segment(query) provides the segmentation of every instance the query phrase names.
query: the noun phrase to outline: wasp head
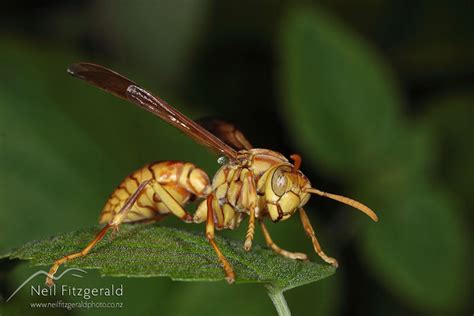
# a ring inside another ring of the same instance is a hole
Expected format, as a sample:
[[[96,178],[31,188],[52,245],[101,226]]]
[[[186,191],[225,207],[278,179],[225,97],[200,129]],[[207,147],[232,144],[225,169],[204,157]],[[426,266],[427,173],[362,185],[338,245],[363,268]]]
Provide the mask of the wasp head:
[[[287,219],[293,215],[297,209],[303,207],[308,201],[311,194],[305,191],[311,188],[311,184],[301,171],[288,164],[283,164],[275,166],[269,170],[265,185],[265,192],[266,204],[268,212],[272,221],[276,222]]]
[[[285,220],[295,213],[297,209],[302,208],[308,201],[311,194],[315,194],[332,199],[351,206],[361,211],[370,217],[373,221],[378,221],[377,215],[371,209],[359,202],[344,196],[324,192],[312,187],[308,179],[299,169],[301,162],[301,157],[298,155],[292,155],[291,157],[294,161],[294,165],[286,164],[276,165],[269,170],[266,178],[265,187],[265,192],[266,206],[270,217],[273,222]]]

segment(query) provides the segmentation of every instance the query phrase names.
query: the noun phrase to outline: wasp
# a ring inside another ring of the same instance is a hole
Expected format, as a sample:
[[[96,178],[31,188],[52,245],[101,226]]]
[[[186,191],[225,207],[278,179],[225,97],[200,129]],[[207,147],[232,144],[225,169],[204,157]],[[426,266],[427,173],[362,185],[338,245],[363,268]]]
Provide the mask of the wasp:
[[[111,228],[115,232],[122,223],[152,222],[161,220],[171,213],[187,223],[205,223],[205,234],[223,268],[228,283],[233,283],[236,276],[232,266],[221,251],[214,238],[216,230],[237,228],[244,218],[249,217],[245,240],[243,246],[246,251],[250,250],[258,221],[268,247],[277,253],[288,258],[307,261],[307,254],[284,250],[274,243],[265,224],[267,218],[276,223],[286,220],[298,212],[305,232],[311,240],[315,251],[325,262],[337,267],[337,260],[324,253],[303,207],[309,200],[311,193],[347,204],[365,213],[374,221],[378,221],[377,215],[369,208],[361,203],[347,197],[329,193],[313,188],[310,182],[300,169],[301,157],[296,154],[290,156],[291,161],[281,154],[268,149],[254,148],[241,132],[232,124],[222,120],[212,119],[193,121],[161,99],[125,77],[104,67],[89,63],[76,63],[67,68],[69,73],[120,98],[127,100],[152,113],[203,145],[213,150],[221,157],[225,157],[223,164],[211,180],[204,171],[192,163],[179,161],[165,161],[148,164],[127,176],[111,195],[105,205],[100,216],[100,222],[105,225],[91,242],[80,252],[67,255],[55,261],[49,272],[46,282],[50,287],[53,283],[53,277],[60,265],[75,258],[86,256]],[[192,216],[184,207],[187,203],[197,199],[201,201]]]

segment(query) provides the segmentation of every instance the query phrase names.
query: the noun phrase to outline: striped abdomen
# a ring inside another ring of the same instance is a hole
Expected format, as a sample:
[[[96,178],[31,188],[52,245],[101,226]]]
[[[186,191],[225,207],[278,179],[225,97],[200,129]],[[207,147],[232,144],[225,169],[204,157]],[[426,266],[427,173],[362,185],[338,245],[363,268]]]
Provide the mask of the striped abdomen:
[[[210,190],[210,182],[206,173],[191,163],[175,161],[165,161],[148,164],[126,177],[109,198],[104,207],[100,216],[100,223],[108,223],[113,217],[122,207],[125,202],[136,190],[141,182],[148,180],[153,179],[167,190],[180,205],[184,206],[188,201],[198,197],[204,197]],[[132,222],[156,218],[163,214],[168,214],[170,211],[153,189],[149,185],[139,197],[137,201],[125,218],[123,222]]]

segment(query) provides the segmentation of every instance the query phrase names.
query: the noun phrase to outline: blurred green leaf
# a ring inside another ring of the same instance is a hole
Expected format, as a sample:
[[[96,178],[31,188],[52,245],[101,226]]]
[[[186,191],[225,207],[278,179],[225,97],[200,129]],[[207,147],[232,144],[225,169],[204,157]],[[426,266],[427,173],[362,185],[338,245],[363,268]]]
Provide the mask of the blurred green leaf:
[[[93,250],[88,256],[71,261],[66,266],[98,269],[103,275],[137,277],[168,276],[174,280],[189,281],[213,281],[224,280],[225,275],[219,264],[216,254],[203,235],[155,225],[122,225],[119,235],[115,240],[104,241]],[[218,237],[216,241],[223,252],[235,269],[237,275],[236,282],[241,283],[255,282],[260,283],[269,283],[283,290],[289,289],[320,280],[335,273],[335,269],[330,266],[287,259],[277,255],[272,251],[256,245],[249,253],[244,250],[241,242],[233,241]],[[33,265],[46,265],[67,254],[78,251],[81,246],[92,240],[97,232],[97,228],[91,228],[57,236],[46,240],[31,242],[16,250],[2,254],[0,258],[32,260]]]
[[[474,114],[474,95],[471,91],[461,91],[431,98],[425,102],[425,107],[429,110],[420,120],[423,125],[430,130],[437,144],[438,144],[434,163],[436,172],[435,177],[461,200],[467,215],[471,217],[471,223],[474,218],[474,214],[468,211],[474,209],[474,202],[472,198],[472,189],[474,185],[474,126],[473,122]]]
[[[151,2],[146,0],[135,1],[132,6],[128,1],[109,0],[96,2],[96,22],[105,36],[103,40],[116,49],[116,53],[124,64],[137,65],[150,77],[163,84],[175,83],[186,69],[205,28],[205,20],[209,6],[209,0],[160,0]]]
[[[55,52],[33,51],[17,42],[0,42],[2,53],[10,62],[2,66],[2,74],[8,79],[0,87],[0,174],[0,193],[3,205],[1,227],[3,234],[0,246],[4,247],[13,243],[21,243],[32,237],[45,236],[44,218],[55,218],[47,224],[50,229],[70,228],[85,224],[83,209],[91,209],[97,201],[95,193],[100,191],[101,179],[90,175],[112,176],[106,169],[100,171],[100,166],[106,163],[104,152],[88,139],[87,135],[79,128],[59,109],[60,105],[67,106],[73,92],[64,87],[64,92],[69,92],[65,99],[59,98],[61,83],[65,77],[64,68],[67,63],[66,56]],[[109,170],[116,170],[112,161]]]
[[[400,113],[401,102],[391,77],[378,57],[354,34],[319,7],[294,9],[284,21],[281,37],[282,65],[281,77],[285,103],[283,109],[284,117],[304,154],[330,174],[336,174],[360,193],[354,196],[365,196],[364,201],[378,212],[380,223],[364,226],[368,233],[360,236],[360,244],[366,254],[367,262],[382,282],[396,294],[419,308],[440,309],[446,310],[458,307],[465,303],[467,288],[463,276],[466,266],[467,235],[458,208],[443,190],[429,183],[435,152],[434,136],[430,129],[404,121]]]
[[[211,283],[197,282],[178,283],[174,282],[168,292],[167,307],[164,311],[160,309],[160,314],[167,315],[200,315],[204,316],[213,315],[227,315],[231,316],[250,315],[271,315],[275,314],[275,309],[262,286],[258,284],[239,284],[239,286],[230,286],[224,282],[215,282]],[[182,304],[184,296],[187,304]],[[293,307],[290,302],[290,306]]]
[[[383,186],[372,194],[381,196],[376,201],[383,212],[377,225],[370,225],[366,227],[367,233],[362,244],[366,254],[365,263],[401,297],[408,300],[413,304],[423,309],[450,311],[465,304],[468,294],[468,284],[464,274],[467,268],[467,253],[468,245],[466,228],[461,219],[459,210],[454,202],[447,197],[445,193],[422,183],[407,183],[404,190],[398,190],[398,197],[394,194],[387,194]]]
[[[340,297],[340,292],[343,287],[343,277],[339,272],[329,279],[324,279],[319,282],[309,284],[303,287],[298,287],[284,294],[286,298],[293,314],[296,315],[316,315],[320,316],[329,315],[338,315],[344,301]]]
[[[400,100],[389,73],[377,55],[354,34],[349,31],[334,18],[319,7],[313,9],[303,8],[295,9],[287,16],[282,25],[281,44],[281,57],[282,69],[280,75],[284,101],[283,114],[293,136],[305,155],[321,164],[331,172],[341,174],[362,175],[378,165],[378,158],[382,158],[390,146],[385,140],[397,129]]]

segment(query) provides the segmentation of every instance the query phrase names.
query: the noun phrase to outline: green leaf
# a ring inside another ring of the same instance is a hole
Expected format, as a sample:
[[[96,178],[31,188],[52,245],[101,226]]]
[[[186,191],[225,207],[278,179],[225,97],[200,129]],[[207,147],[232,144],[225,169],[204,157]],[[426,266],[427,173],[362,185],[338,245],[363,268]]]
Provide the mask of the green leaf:
[[[124,64],[135,65],[141,65],[141,72],[145,71],[148,76],[163,84],[177,83],[183,76],[193,57],[193,53],[199,45],[206,27],[206,20],[210,6],[210,0],[160,0],[151,2],[146,0],[137,0],[132,7],[127,0],[108,0],[95,3],[96,21],[107,36],[106,40]]]
[[[285,120],[305,157],[309,157],[334,173],[344,174],[361,175],[376,167],[390,147],[387,137],[392,139],[394,131],[398,131],[399,106],[401,102],[393,83],[391,75],[379,58],[361,39],[320,7],[294,9],[283,22],[280,42],[281,52],[281,84],[284,102],[283,112]]]
[[[105,238],[88,256],[70,261],[66,265],[71,267],[88,268],[98,269],[103,276],[148,277],[167,276],[174,280],[187,281],[215,281],[224,280],[225,276],[214,251],[204,235],[155,225],[122,225],[118,236],[113,240]],[[268,249],[255,245],[251,251],[247,252],[243,250],[243,243],[217,237],[217,243],[234,268],[237,276],[236,283],[268,283],[282,291],[320,280],[335,273],[335,268],[327,265],[321,265],[311,262],[302,262],[288,259],[278,255]],[[98,232],[98,228],[94,227],[60,235],[46,240],[31,242],[15,250],[2,254],[0,258],[31,260],[33,265],[50,265],[53,261],[73,252],[81,250]]]
[[[471,222],[474,222],[474,213],[470,210],[474,209],[474,202],[472,198],[472,189],[474,186],[474,169],[472,165],[474,158],[474,124],[471,123],[474,116],[474,90],[471,88],[470,90],[454,92],[434,97],[424,103],[424,107],[429,110],[421,121],[433,134],[438,147],[434,157],[436,176],[443,184],[461,200],[466,213],[470,218]]]
[[[375,200],[383,211],[380,222],[376,225],[366,226],[367,234],[363,240],[362,249],[365,253],[364,261],[379,278],[383,280],[397,295],[422,309],[427,309],[449,311],[460,307],[467,302],[468,284],[464,274],[468,267],[468,248],[467,229],[462,221],[459,208],[442,190],[430,187],[422,182],[406,183],[405,191],[398,189],[398,195],[392,194]],[[383,185],[374,195],[384,196]]]

